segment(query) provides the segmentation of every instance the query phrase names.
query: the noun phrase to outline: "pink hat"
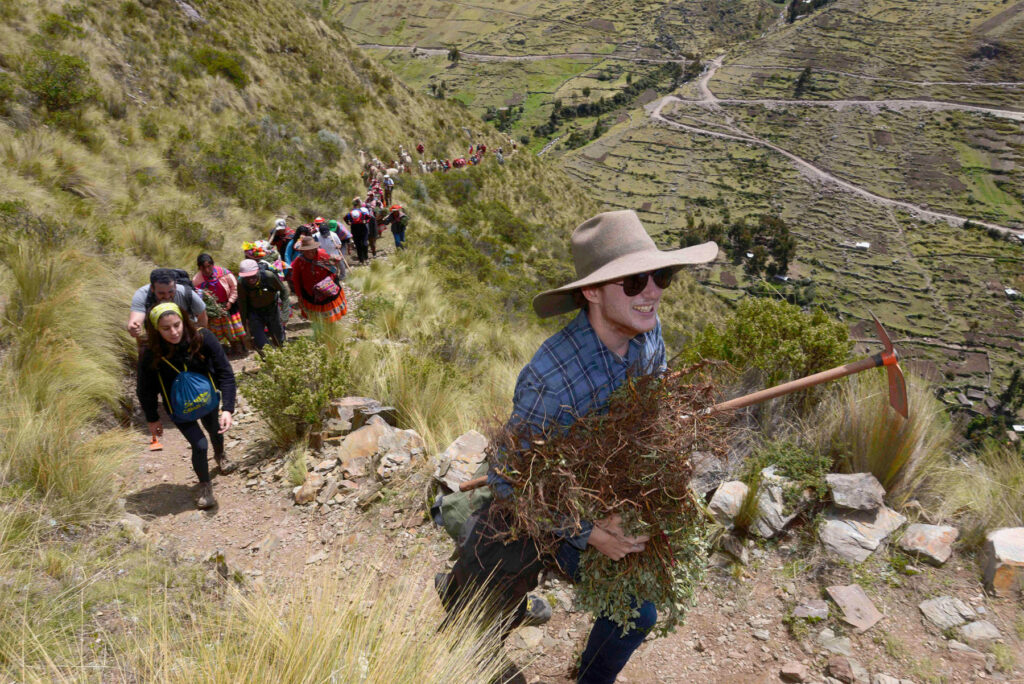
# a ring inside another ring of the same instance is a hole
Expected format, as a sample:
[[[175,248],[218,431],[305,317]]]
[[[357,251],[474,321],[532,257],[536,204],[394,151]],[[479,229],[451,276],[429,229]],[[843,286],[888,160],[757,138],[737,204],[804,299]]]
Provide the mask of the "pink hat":
[[[239,277],[247,277],[257,275],[259,270],[257,262],[252,259],[246,259],[240,262],[239,273]]]

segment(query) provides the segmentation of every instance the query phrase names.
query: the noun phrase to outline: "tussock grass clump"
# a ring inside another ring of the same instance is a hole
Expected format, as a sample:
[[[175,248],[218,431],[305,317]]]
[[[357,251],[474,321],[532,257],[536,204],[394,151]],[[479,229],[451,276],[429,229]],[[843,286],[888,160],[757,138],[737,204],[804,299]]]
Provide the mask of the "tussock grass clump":
[[[478,630],[479,617],[471,612],[449,622],[442,632],[435,629],[443,617],[432,591],[427,591],[414,580],[397,580],[365,573],[329,579],[289,595],[285,608],[262,593],[248,596],[232,589],[227,598],[232,607],[191,624],[155,624],[149,628],[158,638],[156,649],[150,641],[138,645],[148,656],[143,668],[145,680],[176,683],[239,681],[256,682],[377,682],[381,684],[415,684],[444,681],[489,681],[497,674],[498,662],[489,658],[498,648],[497,632]]]
[[[923,490],[936,469],[945,463],[952,440],[952,431],[941,405],[933,398],[925,381],[910,375],[906,377],[910,418],[904,419],[893,411],[889,403],[888,386],[884,370],[879,369],[850,377],[841,390],[826,404],[814,433],[821,451],[831,454],[839,472],[871,472],[886,490],[889,504],[901,505]]]
[[[992,442],[960,462],[946,465],[937,469],[930,483],[933,495],[930,499],[938,515],[944,519],[956,519],[960,527],[960,543],[970,548],[980,549],[988,532],[996,528],[1024,526],[1024,460],[1012,447]]]
[[[124,401],[120,380],[121,365],[127,354],[127,345],[119,330],[125,304],[131,294],[106,268],[75,252],[45,254],[20,243],[1,251],[0,260],[6,268],[4,322],[0,340],[7,349],[0,366],[0,464],[5,477],[33,489],[52,503],[61,518],[68,520],[90,520],[107,513],[114,503],[114,474],[131,452],[130,436],[122,430],[110,430],[96,435],[91,425],[103,412],[119,409]]]
[[[569,427],[557,426],[545,434],[537,434],[535,426],[510,424],[495,434],[487,456],[493,467],[509,481],[515,491],[514,496],[496,499],[491,510],[508,521],[507,531],[497,533],[502,538],[530,537],[542,555],[553,554],[562,540],[553,531],[579,534],[582,521],[597,521],[619,515],[626,534],[650,536],[644,550],[615,561],[590,548],[581,555],[576,601],[595,615],[607,616],[625,629],[634,623],[637,614],[629,599],[649,600],[665,608],[667,615],[659,630],[668,631],[678,624],[702,577],[706,558],[706,536],[704,511],[688,487],[693,470],[688,456],[694,451],[722,454],[727,436],[724,415],[707,416],[700,413],[715,403],[715,391],[699,366],[670,373],[664,378],[645,376],[629,378],[608,400],[607,411],[594,412],[578,418]]]

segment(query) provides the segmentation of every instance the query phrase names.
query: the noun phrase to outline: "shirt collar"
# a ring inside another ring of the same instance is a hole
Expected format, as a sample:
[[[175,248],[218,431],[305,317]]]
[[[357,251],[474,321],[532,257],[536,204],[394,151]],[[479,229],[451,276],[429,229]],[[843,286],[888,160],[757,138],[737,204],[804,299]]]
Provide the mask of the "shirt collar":
[[[586,311],[581,308],[577,315],[567,327],[582,349],[592,349],[597,354],[604,355],[611,362],[622,365],[629,366],[637,361],[642,347],[642,339],[645,333],[640,333],[629,340],[626,357],[622,357],[610,350],[598,336],[589,321]]]

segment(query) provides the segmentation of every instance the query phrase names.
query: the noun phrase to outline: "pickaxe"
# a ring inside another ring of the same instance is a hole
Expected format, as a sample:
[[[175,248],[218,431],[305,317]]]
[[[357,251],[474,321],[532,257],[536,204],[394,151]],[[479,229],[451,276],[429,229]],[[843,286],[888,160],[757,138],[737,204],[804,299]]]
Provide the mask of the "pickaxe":
[[[894,410],[906,419],[909,415],[905,379],[898,365],[899,356],[886,332],[876,317],[871,314],[877,329],[879,339],[884,346],[883,351],[869,357],[753,393],[717,404],[705,410],[705,415],[742,408],[870,369],[884,366],[887,370],[889,390],[889,401]],[[486,484],[486,476],[472,479],[460,484],[459,491],[470,491]]]

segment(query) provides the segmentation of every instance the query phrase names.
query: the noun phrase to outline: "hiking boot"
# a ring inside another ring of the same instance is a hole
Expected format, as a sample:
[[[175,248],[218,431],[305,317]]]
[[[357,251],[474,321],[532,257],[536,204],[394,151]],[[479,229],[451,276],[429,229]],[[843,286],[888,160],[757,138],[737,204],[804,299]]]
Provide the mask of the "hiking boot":
[[[200,483],[198,495],[196,499],[196,506],[200,509],[209,509],[214,507],[217,504],[212,491],[212,483],[207,482],[205,483]]]
[[[238,464],[236,462],[228,460],[225,454],[221,453],[219,454],[215,453],[214,458],[220,474],[223,475],[227,475],[236,470]]]
[[[530,594],[526,598],[525,616],[522,621],[521,625],[526,626],[539,626],[548,622],[552,616],[552,608],[548,601],[542,597]]]

